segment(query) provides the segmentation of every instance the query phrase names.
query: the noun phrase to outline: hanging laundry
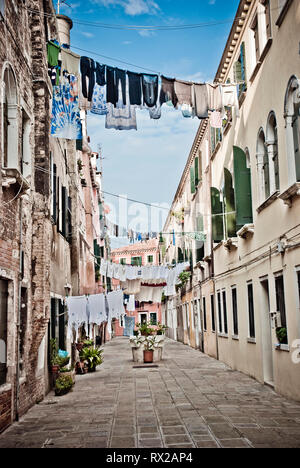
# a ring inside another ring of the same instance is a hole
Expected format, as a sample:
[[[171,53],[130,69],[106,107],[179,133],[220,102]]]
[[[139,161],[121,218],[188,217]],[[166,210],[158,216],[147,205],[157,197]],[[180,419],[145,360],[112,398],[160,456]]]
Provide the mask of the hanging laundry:
[[[89,306],[90,314],[89,322],[92,324],[100,325],[106,320],[105,301],[105,295],[103,294],[95,294],[97,295],[92,295],[88,296],[88,302]]]
[[[115,73],[115,69],[116,68],[107,66],[106,69],[106,82],[107,86],[106,90],[107,94],[106,98],[107,102],[113,104],[114,106],[116,105],[118,101],[118,97],[116,84]]]
[[[230,84],[226,84],[221,87],[222,98],[223,114],[225,113],[225,107],[235,107],[237,117],[239,117],[239,105],[236,85]]]
[[[79,75],[80,61],[80,56],[69,50],[62,48],[61,51],[62,64],[62,68],[63,72],[65,70],[70,74],[77,76]]]
[[[63,83],[53,88],[53,96],[51,122],[51,135],[55,137],[73,140],[78,140],[82,139],[82,127],[80,118],[80,114],[78,102],[78,81],[76,76],[70,74],[69,80],[65,77],[63,77]]]
[[[193,103],[192,100],[192,83],[184,81],[179,80],[175,80],[175,92],[178,100],[178,104],[181,105],[187,105],[191,107]]]
[[[130,294],[128,303],[127,307],[127,311],[130,312],[134,312],[135,310],[135,296]]]
[[[102,276],[106,276],[107,275],[107,271],[108,263],[106,260],[102,258],[101,260],[100,269],[100,273]]]
[[[52,41],[49,41],[47,44],[47,55],[48,65],[51,67],[55,67],[59,64],[58,63],[59,54],[61,50],[60,46],[56,44]]]
[[[102,65],[97,62],[96,61],[95,68],[95,80],[97,85],[102,86],[106,85],[106,79],[105,75],[106,71],[106,65]]]
[[[125,130],[137,130],[136,110],[132,105],[127,108],[123,109],[116,109],[112,104],[108,104],[108,112],[106,116],[106,120],[105,127],[106,129]]]
[[[136,279],[134,280],[126,280],[125,282],[121,282],[121,287],[125,294],[130,296],[131,295],[135,295],[139,293],[141,288],[141,280]]]
[[[215,111],[211,114],[210,119],[210,124],[212,128],[216,128],[221,129],[222,127],[222,115],[220,112],[216,111]]]
[[[176,94],[175,91],[175,79],[165,78],[167,77],[162,76],[161,79],[162,81],[160,95],[160,104],[167,103],[171,101],[174,107],[176,108],[178,103],[178,99]]]
[[[208,98],[208,106],[209,110],[214,111],[221,111],[222,107],[222,97],[220,87],[221,86],[217,85],[207,84]]]
[[[150,108],[156,106],[158,98],[158,92],[159,82],[158,75],[144,74],[142,76],[143,102],[144,104],[145,105]]]
[[[129,86],[129,94],[130,104],[133,105],[141,106],[142,104],[142,79],[141,74],[127,71],[128,80]]]
[[[108,109],[106,101],[106,90],[104,86],[101,86],[96,83],[94,87],[91,109],[90,108],[91,113],[101,115],[105,115],[108,113]]]
[[[128,337],[134,336],[133,335],[133,334],[135,326],[135,317],[133,317],[125,316],[125,325],[124,329],[123,336]]]
[[[83,97],[87,99],[90,103],[92,101],[93,91],[95,83],[95,64],[93,59],[83,56],[80,61],[80,66],[82,86],[82,93]]]
[[[124,303],[124,298],[122,289],[117,291],[114,291],[107,294],[107,298],[109,309],[109,314],[111,318],[120,318],[122,314],[123,315],[125,314]]]
[[[117,102],[121,101],[123,106],[126,106],[127,101],[126,90],[126,73],[125,71],[118,68],[116,68],[115,71],[115,78],[116,94]]]
[[[195,112],[196,116],[200,119],[204,119],[208,117],[208,90],[206,84],[194,84],[195,102]]]
[[[108,262],[107,269],[107,277],[109,278],[113,278],[114,272],[114,264],[110,262]]]
[[[69,339],[71,339],[73,330],[74,329],[76,334],[75,341],[77,338],[79,329],[82,324],[87,322],[87,300],[86,296],[82,296],[76,297],[71,296],[66,298],[66,302],[68,310],[68,320],[67,335]]]

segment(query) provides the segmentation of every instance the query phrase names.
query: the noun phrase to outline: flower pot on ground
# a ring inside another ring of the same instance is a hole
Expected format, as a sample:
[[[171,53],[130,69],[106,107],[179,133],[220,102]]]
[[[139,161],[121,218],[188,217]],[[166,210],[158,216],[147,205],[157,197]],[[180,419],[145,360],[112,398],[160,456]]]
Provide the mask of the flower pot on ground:
[[[88,347],[84,347],[81,352],[80,357],[83,360],[87,362],[89,372],[95,372],[97,366],[102,364],[103,360],[102,354],[103,352],[104,351],[98,348]]]
[[[144,363],[153,363],[153,361],[154,351],[152,350],[144,350]]]
[[[72,377],[68,375],[62,375],[60,376],[59,376],[55,383],[55,395],[57,396],[61,396],[67,394],[72,388],[74,384]]]

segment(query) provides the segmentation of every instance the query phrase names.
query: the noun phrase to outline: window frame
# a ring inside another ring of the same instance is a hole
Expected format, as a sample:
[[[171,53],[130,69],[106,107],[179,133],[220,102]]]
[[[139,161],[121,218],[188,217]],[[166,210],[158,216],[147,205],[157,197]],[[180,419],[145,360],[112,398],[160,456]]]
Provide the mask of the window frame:
[[[256,340],[256,329],[255,324],[256,326],[255,315],[254,295],[254,291],[253,282],[251,281],[247,283],[247,294],[248,314],[248,339],[255,340]],[[249,293],[250,289],[251,291],[251,296]]]
[[[239,335],[239,329],[238,310],[238,301],[237,290],[237,286],[232,286],[231,289],[232,310],[233,328],[233,335],[234,337],[238,337]]]

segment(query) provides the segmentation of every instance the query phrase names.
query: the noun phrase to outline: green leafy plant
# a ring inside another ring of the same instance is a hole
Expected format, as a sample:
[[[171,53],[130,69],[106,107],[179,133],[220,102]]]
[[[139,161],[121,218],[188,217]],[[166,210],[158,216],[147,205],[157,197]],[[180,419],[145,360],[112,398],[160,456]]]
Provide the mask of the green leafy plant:
[[[58,397],[59,396],[63,395],[69,392],[72,388],[74,384],[72,377],[68,375],[63,375],[59,376],[55,383],[55,393]]]
[[[88,347],[84,347],[81,352],[80,354],[80,358],[85,361],[87,361],[89,369],[90,372],[95,371],[97,366],[101,364],[102,364],[103,360],[102,354],[103,352],[104,351],[98,348]]]
[[[158,321],[157,335],[163,335],[168,328],[166,325],[163,325],[159,322]]]
[[[136,324],[136,327],[139,333],[143,336],[148,336],[152,335],[157,331],[152,327],[152,323],[150,322],[146,322],[141,324],[139,323]]]
[[[155,341],[155,336],[148,336],[145,341],[144,344],[144,350],[147,351],[154,351],[155,345],[156,339]]]
[[[92,340],[86,339],[85,341],[84,339],[83,346],[84,347],[90,347],[94,345],[94,341]]]
[[[180,284],[178,286],[181,288],[183,288],[189,280],[191,275],[190,272],[189,272],[183,271],[185,272],[180,273],[178,277],[180,281]]]
[[[50,341],[50,361],[52,366],[57,366],[61,364],[59,364],[58,347],[56,339],[51,338]]]
[[[276,331],[277,337],[280,343],[283,344],[287,344],[288,342],[288,340],[287,329],[283,327],[279,327],[281,328],[277,328]]]

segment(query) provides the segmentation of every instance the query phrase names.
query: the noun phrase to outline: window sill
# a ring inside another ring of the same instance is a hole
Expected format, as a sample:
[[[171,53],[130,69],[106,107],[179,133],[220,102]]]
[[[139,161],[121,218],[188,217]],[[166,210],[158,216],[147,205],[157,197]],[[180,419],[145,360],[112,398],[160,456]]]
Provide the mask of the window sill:
[[[288,11],[293,1],[294,0],[287,0],[275,24],[279,27],[281,26]]]
[[[279,344],[275,344],[275,350],[280,351],[289,352],[290,350],[290,349],[289,345],[285,344],[281,344],[277,343]]]
[[[239,97],[239,108],[241,108],[245,100],[247,93],[247,91],[243,91],[241,95]]]
[[[255,79],[262,64],[262,62],[260,61],[258,61],[253,71],[249,80],[252,84]]]
[[[212,151],[211,159],[213,160],[221,146],[221,142],[219,141],[216,146],[213,152]]]
[[[12,388],[11,384],[5,383],[7,384],[0,385],[0,394],[7,392],[11,390],[12,390]]]
[[[300,182],[296,182],[296,183],[292,185],[286,190],[279,195],[279,198],[284,201],[284,204],[290,207],[292,206],[293,200],[296,197],[300,197]]]
[[[226,125],[223,130],[223,136],[225,136],[228,132],[232,126],[232,120],[230,120]]]
[[[222,333],[218,333],[218,337],[219,337],[223,338],[228,339],[228,334]]]
[[[248,343],[252,344],[256,344],[256,338],[254,338],[248,337],[247,340]]]
[[[279,191],[276,191],[268,198],[257,208],[257,212],[259,213],[269,206],[276,200],[277,200],[279,195]]]
[[[255,231],[254,230],[254,224],[245,224],[237,233],[238,237],[245,239],[248,237],[252,237],[253,236]]]
[[[232,337],[232,340],[239,341],[239,336],[237,335],[232,335],[231,339]]]

